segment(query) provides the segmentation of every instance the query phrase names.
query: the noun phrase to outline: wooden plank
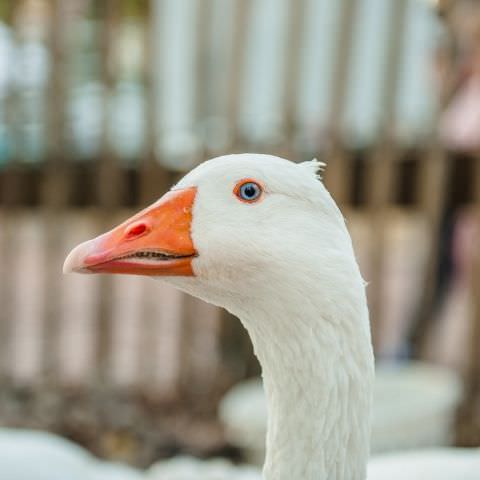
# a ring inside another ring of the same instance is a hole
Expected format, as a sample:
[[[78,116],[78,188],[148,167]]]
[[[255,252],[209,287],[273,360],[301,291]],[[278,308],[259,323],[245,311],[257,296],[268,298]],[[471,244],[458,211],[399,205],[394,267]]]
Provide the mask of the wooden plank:
[[[421,294],[416,314],[408,337],[412,357],[421,358],[424,346],[433,318],[435,290],[438,272],[439,252],[439,239],[442,221],[448,206],[448,181],[452,167],[451,160],[437,137],[437,132],[433,132],[424,161],[419,164],[419,175],[417,185],[417,196],[420,209],[426,219],[429,232],[428,257],[424,274],[424,287]],[[446,27],[448,47],[444,50],[450,56],[444,64],[449,67],[442,73],[440,87],[438,106],[433,124],[438,126],[438,120],[448,104],[457,86],[458,72],[456,70],[461,64],[455,57],[458,51],[455,47],[456,42],[452,28],[449,24],[453,19],[446,10],[444,20]]]
[[[354,23],[358,6],[358,2],[351,0],[342,0],[340,10],[340,17],[335,44],[337,47],[335,54],[336,61],[333,67],[331,80],[332,84],[332,91],[329,115],[329,123],[331,128],[336,132],[340,129],[343,118],[347,87],[351,63],[352,43],[354,30]]]
[[[209,29],[213,2],[209,0],[197,0],[196,19],[195,72],[195,115],[194,119],[197,131],[199,135],[203,134],[201,126],[205,126],[205,122],[208,118],[210,111],[208,103],[209,95]],[[180,365],[180,377],[179,382],[184,394],[194,395],[199,386],[199,378],[194,373],[196,368],[195,359],[192,355],[192,349],[195,342],[197,315],[202,301],[182,293],[182,302],[181,337],[179,361]],[[194,163],[198,163],[205,158],[205,140],[203,136],[200,140],[203,146]]]
[[[111,228],[112,214],[124,195],[124,186],[118,161],[109,139],[109,107],[112,90],[115,84],[115,75],[112,69],[111,55],[115,41],[115,33],[118,20],[118,3],[113,0],[105,0],[101,6],[95,5],[101,18],[101,31],[99,37],[99,46],[101,50],[101,78],[104,89],[102,108],[103,117],[102,124],[102,140],[101,157],[97,165],[96,186],[97,203],[100,209],[98,213],[98,231],[102,232]],[[113,294],[113,282],[111,276],[102,276],[99,285],[96,321],[96,344],[95,355],[96,371],[92,372],[95,380],[101,384],[108,383],[110,376],[112,353],[112,336],[113,327],[112,316]]]
[[[140,194],[139,200],[142,207],[151,203],[160,197],[169,187],[170,176],[158,160],[156,147],[158,131],[158,119],[157,110],[159,89],[163,85],[156,75],[158,71],[159,48],[157,44],[159,23],[157,19],[159,14],[157,9],[161,10],[164,3],[160,0],[150,0],[146,14],[146,20],[144,40],[144,81],[146,92],[146,122],[147,128],[145,142],[145,153],[140,162],[139,182],[138,186]],[[141,335],[140,342],[141,348],[138,353],[141,370],[139,374],[141,386],[147,390],[152,390],[152,383],[155,379],[155,361],[158,356],[158,343],[155,333],[158,323],[155,317],[156,311],[152,294],[152,289],[145,287],[140,293],[139,318]]]
[[[396,111],[397,90],[402,66],[403,42],[405,27],[408,0],[398,0],[390,5],[389,30],[388,46],[386,54],[386,62],[380,96],[380,101],[382,106],[381,131],[381,137],[379,143],[373,150],[367,164],[367,176],[369,183],[367,190],[367,207],[370,213],[372,231],[370,249],[370,261],[371,265],[368,294],[373,343],[377,348],[381,337],[381,321],[383,301],[386,293],[383,288],[383,279],[386,250],[386,235],[388,224],[388,209],[394,199],[393,194],[395,183],[394,175],[398,153],[395,143]]]
[[[352,49],[352,44],[355,18],[359,2],[352,0],[343,0],[340,9],[340,23],[337,31],[335,59],[331,80],[332,90],[330,109],[328,117],[328,126],[330,133],[330,144],[325,154],[325,159],[327,166],[324,177],[326,185],[333,197],[340,206],[348,204],[352,174],[350,158],[343,147],[340,139],[344,109]]]
[[[221,362],[222,382],[227,386],[232,385],[245,378],[260,375],[261,369],[253,350],[253,346],[244,326],[241,324],[240,320],[226,310],[222,310],[221,322],[224,326],[222,329],[222,336],[219,345],[221,353]]]
[[[295,150],[295,138],[297,131],[297,116],[298,92],[300,80],[302,53],[302,41],[304,38],[304,30],[306,10],[306,0],[290,0],[289,5],[289,13],[288,34],[286,48],[284,99],[284,107],[283,111],[284,121],[284,150],[283,155],[287,158],[296,159],[297,153]]]
[[[386,246],[387,239],[386,237],[389,225],[389,208],[394,200],[393,195],[395,184],[394,175],[398,153],[393,144],[389,144],[384,139],[381,144],[376,147],[368,160],[367,175],[368,180],[367,195],[367,206],[370,219],[371,231],[369,246],[369,276],[367,280],[370,284],[367,290],[373,346],[378,351],[382,336],[382,318],[384,302],[386,295],[384,277],[385,258],[387,253]]]
[[[195,21],[196,37],[194,49],[195,61],[195,103],[194,122],[196,127],[202,127],[202,122],[204,123],[208,118],[211,112],[209,103],[210,97],[210,87],[211,83],[210,72],[210,63],[212,60],[210,57],[210,34],[213,0],[197,0]],[[203,133],[201,129],[195,128],[199,133]],[[201,137],[201,141],[205,140]]]
[[[43,212],[45,260],[44,269],[44,286],[43,336],[42,347],[43,373],[48,381],[56,382],[58,379],[61,362],[59,355],[62,309],[61,303],[62,297],[59,293],[62,289],[61,267],[56,261],[59,255],[64,249],[63,243],[64,237],[63,230],[64,226],[61,218],[68,200],[69,179],[65,155],[66,149],[65,134],[66,80],[65,61],[65,32],[68,27],[65,6],[65,2],[55,0],[51,2],[52,27],[50,31],[49,46],[52,57],[52,65],[48,95],[48,132],[47,139],[48,143],[41,197]]]
[[[226,121],[231,139],[230,150],[235,151],[242,147],[242,139],[238,127],[240,108],[243,92],[243,82],[245,75],[245,61],[248,30],[252,6],[252,0],[235,0],[232,39],[229,70],[227,74],[227,98]],[[221,316],[221,322],[219,330],[220,360],[222,367],[223,376],[233,382],[244,378],[245,369],[237,366],[235,359],[241,364],[245,363],[246,354],[242,346],[245,341],[246,334],[238,319],[224,312]]]
[[[471,278],[468,286],[471,311],[468,353],[464,378],[464,396],[463,403],[459,411],[457,429],[457,441],[460,445],[471,446],[477,446],[480,440],[480,294],[480,251],[477,247],[473,252],[474,256],[472,260],[473,265]],[[476,220],[476,237],[473,244],[477,246],[480,242],[480,152],[477,152],[473,160],[472,182],[473,186],[473,206],[472,210]]]
[[[0,259],[2,266],[3,276],[0,282],[0,301],[2,306],[0,320],[0,380],[5,381],[11,378],[12,372],[11,357],[12,359],[12,350],[13,329],[15,318],[15,312],[13,307],[14,291],[17,286],[11,277],[11,272],[14,272],[16,260],[14,254],[16,241],[15,228],[15,213],[11,210],[8,212],[3,208],[0,226],[1,230]]]
[[[218,361],[215,348],[208,347],[216,344],[217,328],[220,318],[220,312],[217,308],[189,295],[182,295],[182,322],[180,342],[180,366],[178,387],[182,394],[194,401],[214,391],[218,386],[218,371],[222,362]]]
[[[9,164],[3,174],[3,180],[0,193],[0,200],[2,207],[2,214],[0,226],[1,230],[0,259],[4,275],[0,282],[0,303],[2,307],[0,315],[0,381],[4,382],[10,379],[12,372],[11,367],[13,328],[15,317],[13,303],[15,284],[10,277],[10,272],[14,271],[16,259],[14,254],[16,241],[14,220],[15,214],[13,207],[18,201],[18,193],[21,189],[19,168],[15,159],[10,159]],[[13,128],[15,103],[13,90],[10,85],[5,101],[5,114],[9,129]],[[4,17],[7,23],[11,23],[13,12],[13,2],[8,2],[3,5],[2,17]]]
[[[418,307],[409,336],[411,355],[416,358],[421,358],[425,342],[430,328],[434,306],[434,299],[436,280],[438,273],[439,247],[439,239],[442,217],[447,207],[448,191],[448,180],[451,167],[451,160],[438,143],[434,142],[425,156],[423,162],[419,162],[419,176],[417,186],[417,193],[419,209],[425,217],[429,235],[428,244],[428,256],[424,273],[423,288],[421,293]]]
[[[158,43],[159,36],[157,31],[159,27],[158,20],[163,4],[163,0],[150,0],[147,11],[144,40],[144,60],[143,64],[144,74],[143,78],[146,92],[146,108],[145,112],[146,120],[145,151],[139,167],[139,199],[140,205],[148,205],[160,197],[162,193],[168,189],[171,181],[170,176],[164,167],[162,167],[157,156],[157,142],[159,130],[158,123],[158,114],[157,110],[159,94],[159,90],[162,86],[161,79],[157,76],[160,51]]]
[[[232,49],[229,70],[227,74],[228,82],[227,105],[226,123],[230,134],[231,142],[231,149],[235,150],[241,141],[240,134],[238,130],[238,122],[243,90],[242,89],[245,69],[246,41],[250,16],[252,5],[252,0],[235,0],[235,5]]]

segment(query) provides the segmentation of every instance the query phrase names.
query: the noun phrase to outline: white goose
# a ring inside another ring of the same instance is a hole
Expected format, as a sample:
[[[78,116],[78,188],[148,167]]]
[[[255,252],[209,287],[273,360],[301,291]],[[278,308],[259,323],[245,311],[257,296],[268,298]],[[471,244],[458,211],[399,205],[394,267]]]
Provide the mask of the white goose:
[[[222,306],[240,318],[249,333],[262,367],[269,412],[266,459],[262,475],[265,480],[303,479],[356,480],[365,479],[369,451],[370,415],[374,368],[365,288],[342,215],[318,177],[319,163],[315,161],[297,164],[272,156],[244,154],[221,157],[205,162],[191,172],[157,202],[106,234],[77,246],[65,261],[64,272],[140,274],[163,278],[180,289],[213,304]],[[381,465],[373,468],[370,478],[394,478],[391,463],[387,474]],[[160,471],[158,479],[186,479],[173,473],[162,476]],[[423,471],[422,478],[428,478],[428,472]]]

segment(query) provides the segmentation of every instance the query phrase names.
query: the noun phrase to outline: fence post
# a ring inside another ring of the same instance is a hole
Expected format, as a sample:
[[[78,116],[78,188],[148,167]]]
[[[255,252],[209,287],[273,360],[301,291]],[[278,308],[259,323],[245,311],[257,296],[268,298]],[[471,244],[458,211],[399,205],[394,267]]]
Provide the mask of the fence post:
[[[231,58],[228,75],[227,108],[226,114],[229,133],[232,140],[230,147],[234,150],[240,147],[241,141],[238,125],[245,65],[245,48],[252,5],[252,0],[235,0],[234,22]],[[227,312],[222,310],[220,317],[219,339],[220,359],[222,366],[222,375],[226,383],[230,384],[245,378],[246,371],[242,364],[249,363],[254,353],[243,348],[244,342],[249,340],[245,331],[239,320]]]
[[[480,256],[478,247],[473,250],[473,262],[472,274],[469,284],[469,297],[472,309],[471,313],[468,352],[467,356],[466,369],[464,377],[465,389],[463,403],[458,413],[457,424],[457,443],[464,446],[477,446],[480,441]],[[473,213],[476,224],[475,229],[476,236],[472,244],[478,246],[480,241],[480,152],[476,152],[472,162],[473,194]]]
[[[59,350],[61,338],[61,323],[62,279],[61,266],[55,262],[59,252],[63,252],[64,224],[61,220],[69,195],[69,179],[67,170],[65,154],[66,150],[65,135],[66,76],[65,65],[65,32],[68,20],[64,2],[53,0],[51,4],[52,12],[50,34],[50,48],[53,60],[48,95],[48,139],[47,158],[45,163],[44,178],[42,194],[42,203],[44,207],[45,247],[44,285],[43,340],[42,350],[44,374],[48,382],[52,383],[58,380],[60,365]]]
[[[438,272],[438,266],[439,248],[438,241],[443,213],[447,205],[448,174],[451,167],[451,160],[436,139],[432,144],[423,161],[419,163],[418,168],[419,172],[417,184],[417,193],[420,212],[424,214],[428,228],[428,240],[427,259],[423,275],[422,288],[417,311],[415,315],[409,336],[409,342],[412,358],[421,358],[426,337],[430,328],[434,310],[435,282]]]
[[[332,92],[328,122],[330,138],[328,150],[325,155],[327,166],[325,173],[325,183],[338,204],[342,206],[348,204],[351,181],[351,158],[342,146],[341,133],[347,85],[352,49],[352,43],[354,28],[354,22],[358,6],[358,2],[354,0],[346,0],[341,2],[340,23],[335,44],[337,45],[336,58],[331,79],[332,85]]]
[[[169,186],[170,177],[167,171],[159,162],[157,154],[158,119],[157,111],[158,103],[158,90],[162,85],[157,76],[158,72],[159,52],[157,42],[159,37],[158,33],[160,12],[163,5],[163,0],[149,0],[147,9],[144,42],[144,52],[143,70],[146,93],[145,111],[146,123],[144,157],[140,160],[138,181],[139,201],[142,207],[151,203],[160,197]],[[145,288],[141,292],[139,317],[141,336],[141,349],[139,353],[139,360],[142,367],[140,373],[143,387],[149,388],[154,375],[155,362],[158,346],[156,342],[157,338],[153,333],[156,328],[158,319],[154,317],[154,310],[149,289]]]
[[[285,74],[284,93],[284,121],[285,151],[284,155],[288,158],[296,155],[295,140],[297,121],[297,110],[298,90],[301,70],[302,48],[301,50],[304,28],[306,8],[306,0],[289,0],[289,7],[290,19],[286,50]]]
[[[102,138],[101,153],[96,172],[96,190],[97,200],[100,208],[98,220],[99,230],[103,231],[111,227],[112,214],[123,196],[124,190],[120,166],[110,141],[109,130],[109,112],[112,90],[115,85],[115,78],[111,61],[112,47],[115,42],[115,30],[118,19],[118,3],[113,0],[104,0],[101,7],[97,7],[102,18],[102,29],[100,37],[101,59],[101,78],[103,86],[102,125]],[[101,276],[98,293],[97,330],[95,361],[96,368],[95,379],[101,384],[108,381],[110,376],[112,354],[112,329],[113,280],[108,276]]]
[[[392,2],[389,21],[389,35],[384,76],[380,98],[380,104],[382,105],[381,136],[379,143],[367,160],[367,177],[370,181],[367,191],[367,202],[373,235],[370,236],[370,253],[371,267],[368,294],[373,343],[377,348],[381,338],[382,312],[382,298],[385,298],[383,288],[383,278],[385,259],[386,230],[388,226],[388,208],[394,199],[393,195],[394,183],[394,170],[397,164],[398,154],[395,144],[396,112],[396,93],[398,85],[399,73],[402,66],[403,40],[406,20],[407,0],[397,0]]]
[[[252,0],[235,0],[235,7],[233,33],[233,43],[231,55],[231,60],[227,76],[228,80],[226,122],[228,126],[228,133],[231,139],[231,148],[235,151],[240,141],[238,127],[238,123],[245,67],[245,55],[246,37],[248,30],[248,22],[252,5]]]
[[[195,27],[196,30],[194,50],[195,54],[195,104],[193,122],[194,120],[194,130],[199,138],[202,142],[202,148],[200,152],[199,161],[202,160],[205,154],[205,139],[202,122],[204,123],[210,117],[211,111],[209,103],[211,90],[211,84],[210,71],[211,67],[210,63],[214,60],[209,57],[209,43],[211,26],[212,8],[214,8],[214,4],[212,0],[202,0],[197,2],[196,6]]]
[[[2,213],[1,226],[2,232],[0,257],[4,274],[0,283],[0,301],[1,306],[0,329],[0,381],[10,379],[12,372],[11,368],[12,338],[14,317],[13,294],[16,287],[15,282],[9,276],[10,272],[14,272],[16,261],[15,255],[11,255],[15,250],[15,238],[12,215],[12,209],[18,200],[18,195],[21,190],[20,179],[20,173],[16,158],[9,158],[9,163],[2,173],[1,194]],[[7,97],[4,101],[6,118],[11,131],[14,121],[13,113],[14,93],[10,84]],[[12,2],[7,2],[2,12],[6,22],[11,25],[14,7]]]
[[[423,287],[415,316],[410,330],[408,339],[412,357],[417,358],[421,357],[426,337],[432,321],[435,299],[435,283],[438,273],[439,246],[438,242],[441,226],[442,218],[448,206],[448,180],[451,167],[451,160],[439,141],[437,132],[433,132],[425,159],[418,165],[417,198],[420,208],[426,219],[429,231],[428,248],[428,256],[424,273]],[[444,19],[447,30],[449,43],[449,53],[448,66],[442,77],[438,105],[433,125],[437,126],[441,114],[448,103],[457,86],[458,68],[462,63],[456,61],[455,56],[456,52],[454,35],[448,10],[456,5],[453,1],[438,7],[444,9]]]

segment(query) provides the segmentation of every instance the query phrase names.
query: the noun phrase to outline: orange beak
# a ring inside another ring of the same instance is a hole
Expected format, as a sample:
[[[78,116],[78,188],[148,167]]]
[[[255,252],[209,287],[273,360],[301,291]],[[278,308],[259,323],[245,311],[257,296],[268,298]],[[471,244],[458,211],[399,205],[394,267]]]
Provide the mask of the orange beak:
[[[66,259],[63,268],[64,272],[128,274],[158,276],[193,276],[192,259],[197,255],[191,236],[192,209],[196,193],[196,187],[167,192],[159,201],[142,211],[107,233],[79,245],[73,249]]]

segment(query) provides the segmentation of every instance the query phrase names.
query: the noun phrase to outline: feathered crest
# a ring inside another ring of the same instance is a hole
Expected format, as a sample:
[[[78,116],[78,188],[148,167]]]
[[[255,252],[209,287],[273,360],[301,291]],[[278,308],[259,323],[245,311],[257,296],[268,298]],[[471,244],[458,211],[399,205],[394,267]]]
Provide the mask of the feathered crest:
[[[326,166],[327,165],[323,162],[319,161],[319,160],[315,158],[311,160],[299,163],[300,166],[310,171],[318,180],[322,180],[322,174]]]

